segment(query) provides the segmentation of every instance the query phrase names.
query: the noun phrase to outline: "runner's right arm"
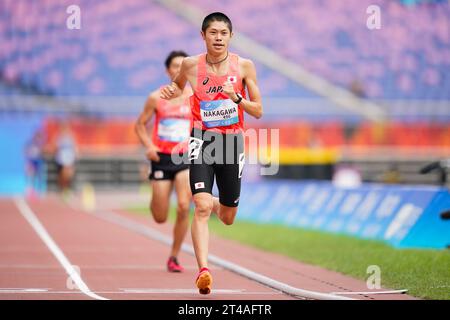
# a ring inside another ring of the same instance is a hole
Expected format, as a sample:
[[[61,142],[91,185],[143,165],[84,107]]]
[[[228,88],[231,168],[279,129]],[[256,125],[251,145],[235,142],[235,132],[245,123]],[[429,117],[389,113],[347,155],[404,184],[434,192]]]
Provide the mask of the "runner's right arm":
[[[147,158],[158,163],[159,157],[157,153],[159,151],[158,147],[153,144],[152,140],[147,131],[146,125],[151,119],[156,109],[159,93],[160,92],[156,91],[149,95],[147,99],[143,110],[139,116],[135,124],[135,131],[144,147],[146,148],[146,154]]]
[[[188,80],[188,73],[196,63],[195,59],[192,57],[185,57],[182,62],[180,70],[176,77],[172,80],[171,84],[166,86],[161,89],[161,93],[160,98],[168,100],[171,99],[176,98],[182,95],[183,91]]]

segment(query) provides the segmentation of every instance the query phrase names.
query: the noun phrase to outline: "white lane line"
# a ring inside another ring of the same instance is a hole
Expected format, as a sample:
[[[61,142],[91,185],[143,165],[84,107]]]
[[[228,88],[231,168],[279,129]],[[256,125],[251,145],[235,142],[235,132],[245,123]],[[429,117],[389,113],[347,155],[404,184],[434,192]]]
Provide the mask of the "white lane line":
[[[191,294],[197,294],[199,290],[189,289],[159,289],[118,289],[121,291],[99,291],[96,293],[103,294],[121,294],[125,295],[132,294],[155,294],[159,295],[166,294],[174,295]],[[0,289],[0,294],[44,294],[77,294],[79,295],[84,293],[77,291],[54,291],[43,289]],[[284,294],[281,292],[269,292],[233,290],[227,289],[215,289],[213,294],[248,295],[265,295]]]
[[[386,294],[402,294],[407,292],[409,290],[407,289],[399,289],[401,290],[397,290],[377,291],[370,291],[356,292],[352,291],[346,292],[332,292],[332,294],[341,295],[367,295]]]
[[[139,293],[162,294],[197,294],[199,290],[191,289],[172,289],[150,288],[132,288],[128,289],[124,288],[118,288],[122,291],[128,293]],[[222,294],[255,294],[255,292],[249,292],[243,289],[215,289],[213,293]],[[260,294],[268,294],[267,292],[257,292]],[[270,292],[269,294],[273,294]]]
[[[17,197],[19,198],[15,198],[15,202],[20,212],[32,227],[41,239],[46,245],[65,270],[66,272],[76,285],[78,289],[88,296],[95,299],[102,300],[109,300],[105,298],[96,294],[90,290],[73,266],[55,242],[48,233],[44,227],[36,216],[27,204],[23,198]]]
[[[38,293],[47,292],[50,290],[47,288],[0,288],[0,293]]]
[[[167,269],[165,266],[157,265],[83,265],[83,270],[140,270],[144,271],[153,270],[165,271]],[[45,270],[52,269],[60,269],[60,266],[56,265],[44,265],[22,264],[0,265],[0,269],[41,269]],[[193,270],[197,271],[199,267],[192,265],[183,265],[184,270]]]
[[[326,293],[317,292],[294,287],[263,275],[216,256],[214,255],[209,255],[208,257],[210,262],[223,268],[269,287],[273,289],[281,291],[289,295],[296,297],[323,300],[353,300],[352,298]],[[93,213],[85,211],[84,212],[123,227],[132,231],[143,235],[147,237],[161,242],[170,246],[172,243],[172,239],[164,234],[156,230],[115,213],[102,211]],[[181,250],[195,256],[194,248],[190,245],[184,244],[183,245]]]

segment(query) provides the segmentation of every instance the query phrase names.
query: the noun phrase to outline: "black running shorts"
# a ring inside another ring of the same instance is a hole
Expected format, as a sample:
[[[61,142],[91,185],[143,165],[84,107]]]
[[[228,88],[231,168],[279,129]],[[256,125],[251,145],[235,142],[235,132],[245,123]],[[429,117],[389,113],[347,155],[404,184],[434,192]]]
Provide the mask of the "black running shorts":
[[[219,193],[219,201],[222,205],[232,207],[237,207],[239,203],[241,184],[241,178],[245,160],[243,135],[241,133],[233,134],[224,134],[201,130],[194,128],[191,133],[188,155],[190,163],[190,185],[192,194],[203,192],[212,193],[214,178],[216,179],[217,186]]]
[[[183,163],[177,164],[173,162],[170,154],[161,153],[157,152],[160,158],[160,162],[150,161],[151,165],[149,177],[150,180],[174,180],[176,174],[181,171],[188,169],[189,165],[187,160],[187,153],[179,157],[184,157]]]

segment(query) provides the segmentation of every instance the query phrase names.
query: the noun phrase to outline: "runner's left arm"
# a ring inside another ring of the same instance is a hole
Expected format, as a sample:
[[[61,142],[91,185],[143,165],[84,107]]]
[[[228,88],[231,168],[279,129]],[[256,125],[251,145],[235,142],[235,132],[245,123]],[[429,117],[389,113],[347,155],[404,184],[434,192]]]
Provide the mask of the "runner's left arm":
[[[257,119],[261,118],[263,113],[262,101],[259,88],[257,84],[256,69],[252,61],[250,60],[244,60],[242,66],[243,72],[243,80],[245,81],[249,95],[248,99],[243,98],[239,105],[246,112]],[[230,82],[228,80],[224,85],[224,91],[234,102],[238,98]]]

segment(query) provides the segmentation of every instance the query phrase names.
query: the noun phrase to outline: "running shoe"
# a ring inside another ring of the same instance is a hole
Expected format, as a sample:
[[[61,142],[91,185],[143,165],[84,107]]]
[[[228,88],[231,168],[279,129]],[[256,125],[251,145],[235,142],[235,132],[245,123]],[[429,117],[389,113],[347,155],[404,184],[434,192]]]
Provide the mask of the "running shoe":
[[[196,284],[200,294],[208,294],[211,292],[212,278],[212,277],[208,268],[201,268],[196,280]]]
[[[184,270],[184,269],[179,263],[176,257],[170,256],[167,262],[167,270],[170,272],[177,272],[175,273],[183,272]]]

